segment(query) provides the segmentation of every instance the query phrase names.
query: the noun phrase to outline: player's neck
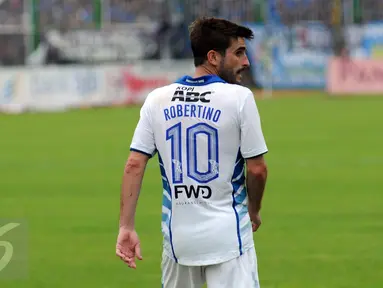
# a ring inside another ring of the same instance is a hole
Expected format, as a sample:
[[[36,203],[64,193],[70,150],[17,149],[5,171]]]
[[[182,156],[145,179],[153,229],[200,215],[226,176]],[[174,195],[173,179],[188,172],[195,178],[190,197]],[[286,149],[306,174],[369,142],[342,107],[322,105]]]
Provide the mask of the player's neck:
[[[216,68],[207,66],[208,65],[202,65],[195,68],[194,78],[198,78],[203,76],[212,75],[218,75],[218,72]]]

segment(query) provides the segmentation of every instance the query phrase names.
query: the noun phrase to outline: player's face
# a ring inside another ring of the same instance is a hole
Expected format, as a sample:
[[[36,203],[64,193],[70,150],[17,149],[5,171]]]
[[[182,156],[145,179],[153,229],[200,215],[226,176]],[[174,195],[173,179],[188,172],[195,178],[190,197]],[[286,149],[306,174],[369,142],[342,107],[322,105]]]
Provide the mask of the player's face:
[[[219,76],[224,80],[229,83],[234,84],[240,84],[242,79],[242,72],[250,66],[248,58],[246,54],[246,48],[245,41],[242,37],[232,41],[231,45],[226,51],[226,55],[222,60],[219,67],[218,72]]]

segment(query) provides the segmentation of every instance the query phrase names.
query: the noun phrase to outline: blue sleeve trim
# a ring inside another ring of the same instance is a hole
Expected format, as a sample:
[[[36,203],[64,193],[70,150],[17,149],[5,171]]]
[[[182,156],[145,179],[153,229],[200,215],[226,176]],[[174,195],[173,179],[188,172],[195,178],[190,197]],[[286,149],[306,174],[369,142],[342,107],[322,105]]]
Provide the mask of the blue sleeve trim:
[[[145,155],[149,157],[150,159],[153,155],[138,149],[132,148],[130,148],[130,151],[132,151],[140,153]]]
[[[255,154],[257,155],[247,157],[243,157],[245,160],[254,158],[262,156],[268,153],[268,151],[266,151],[259,154]]]

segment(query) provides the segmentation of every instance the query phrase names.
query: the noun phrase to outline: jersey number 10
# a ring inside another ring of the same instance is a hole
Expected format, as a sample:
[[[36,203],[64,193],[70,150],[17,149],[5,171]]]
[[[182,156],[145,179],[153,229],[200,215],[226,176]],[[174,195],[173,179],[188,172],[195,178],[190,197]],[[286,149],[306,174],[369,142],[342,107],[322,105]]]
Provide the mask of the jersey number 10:
[[[199,123],[186,128],[186,157],[187,161],[186,165],[187,169],[187,176],[200,183],[207,183],[217,178],[219,174],[218,130],[215,128],[205,123]],[[172,174],[172,179],[174,184],[178,184],[183,183],[183,175],[184,177],[182,158],[183,153],[182,148],[182,141],[184,138],[182,134],[182,127],[180,122],[166,130],[166,140],[170,140],[171,144]],[[197,136],[204,133],[207,137],[207,143],[208,147],[207,159],[203,159],[198,153],[197,144]],[[200,161],[207,161],[208,167],[207,171],[199,171],[197,164],[197,159]]]

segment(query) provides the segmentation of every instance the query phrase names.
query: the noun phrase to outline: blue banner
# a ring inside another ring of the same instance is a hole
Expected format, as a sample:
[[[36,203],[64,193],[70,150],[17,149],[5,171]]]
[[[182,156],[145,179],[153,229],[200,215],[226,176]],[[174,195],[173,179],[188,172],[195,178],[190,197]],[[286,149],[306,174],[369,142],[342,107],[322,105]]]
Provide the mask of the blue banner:
[[[321,89],[326,87],[326,78],[327,64],[330,56],[331,46],[326,38],[323,43],[316,43],[314,48],[310,46],[308,37],[316,38],[314,34],[320,34],[324,28],[319,25],[314,25],[302,28],[302,34],[298,28],[290,29],[281,25],[272,25],[268,26],[258,25],[248,25],[253,31],[255,36],[253,40],[248,43],[248,54],[251,63],[253,75],[257,84],[262,87],[271,87],[274,89]]]
[[[371,23],[365,25],[363,30],[364,32],[363,40],[362,44],[366,54],[369,58],[374,59],[382,59],[383,57],[383,23]]]

